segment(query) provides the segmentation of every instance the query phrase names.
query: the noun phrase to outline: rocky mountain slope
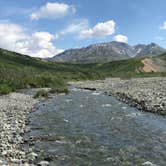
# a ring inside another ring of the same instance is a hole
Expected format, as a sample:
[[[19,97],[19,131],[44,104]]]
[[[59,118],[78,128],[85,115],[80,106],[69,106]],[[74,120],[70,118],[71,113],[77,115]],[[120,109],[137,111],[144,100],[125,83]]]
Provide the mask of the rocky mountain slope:
[[[166,52],[166,49],[165,49],[154,43],[150,43],[152,44],[144,45],[146,44],[141,44],[134,46],[134,48],[136,52],[135,56],[136,55],[138,57],[143,57],[148,56],[146,57],[151,57],[162,54],[162,53]]]
[[[133,57],[153,56],[158,55],[165,52],[166,50],[158,45],[154,43],[152,43],[148,45],[144,45],[142,44],[134,46],[131,46],[125,43],[123,43],[112,41],[112,42],[96,44],[88,46],[88,47],[77,49],[73,49],[67,50],[60,54],[55,56],[54,57],[49,59],[51,61],[63,62],[80,63],[100,63],[114,61],[118,60],[127,59]]]

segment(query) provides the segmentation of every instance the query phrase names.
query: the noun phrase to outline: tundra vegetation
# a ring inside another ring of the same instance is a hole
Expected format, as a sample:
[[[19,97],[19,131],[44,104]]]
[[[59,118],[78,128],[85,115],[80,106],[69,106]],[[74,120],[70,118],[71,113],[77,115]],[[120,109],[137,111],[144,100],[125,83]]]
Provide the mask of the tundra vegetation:
[[[107,63],[80,64],[62,63],[53,62],[49,62],[46,60],[31,57],[2,49],[0,49],[0,94],[6,94],[10,92],[14,91],[18,89],[31,88],[38,88],[47,87],[52,88],[52,92],[59,92],[57,93],[63,92],[67,93],[68,91],[66,83],[69,81],[88,80],[94,80],[103,79],[107,77],[120,77],[124,79],[134,77],[141,77],[162,76],[166,76],[166,72],[149,72],[147,73],[141,70],[143,66],[142,61],[141,63],[142,58],[132,58],[125,60],[116,61]],[[166,61],[166,54],[161,54],[163,55],[156,57],[161,59],[162,61]]]

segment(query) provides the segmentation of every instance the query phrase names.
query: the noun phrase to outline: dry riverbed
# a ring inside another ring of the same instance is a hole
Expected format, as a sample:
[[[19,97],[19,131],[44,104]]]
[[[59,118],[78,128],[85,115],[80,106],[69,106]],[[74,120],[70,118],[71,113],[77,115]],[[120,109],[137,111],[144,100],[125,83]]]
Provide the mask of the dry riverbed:
[[[76,82],[70,83],[80,88],[96,90],[102,91],[107,94],[115,96],[119,99],[127,103],[132,106],[134,106],[141,110],[160,114],[165,115],[166,115],[166,78],[164,77],[157,77],[153,78],[135,78],[127,80],[123,80],[119,78],[110,78],[103,80],[96,81]]]

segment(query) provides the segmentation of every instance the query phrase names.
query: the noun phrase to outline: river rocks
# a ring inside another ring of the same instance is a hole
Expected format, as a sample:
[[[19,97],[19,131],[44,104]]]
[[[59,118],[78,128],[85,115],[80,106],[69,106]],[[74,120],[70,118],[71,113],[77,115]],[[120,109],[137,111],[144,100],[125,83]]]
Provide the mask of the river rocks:
[[[70,83],[75,85],[78,87],[88,89],[95,89],[103,92],[108,95],[112,95],[117,97],[120,100],[132,106],[136,107],[141,110],[142,110],[159,114],[166,115],[166,78],[164,77],[157,77],[153,78],[135,78],[128,80],[123,80],[119,78],[109,78],[105,80],[91,81],[82,82]]]
[[[47,161],[40,161],[42,162],[38,163],[38,166],[48,166],[49,164],[49,162]]]
[[[0,165],[4,164],[3,163],[2,159],[1,161],[0,159]]]
[[[147,161],[143,163],[142,166],[158,166],[149,161]]]
[[[32,161],[34,161],[37,157],[38,155],[36,153],[32,152],[31,153],[27,155],[29,160]]]
[[[26,154],[27,153],[22,150],[21,149],[21,145],[24,142],[23,135],[26,130],[27,115],[31,112],[33,107],[38,101],[32,98],[31,96],[19,93],[13,93],[4,96],[0,96],[0,165],[26,165],[27,158]]]

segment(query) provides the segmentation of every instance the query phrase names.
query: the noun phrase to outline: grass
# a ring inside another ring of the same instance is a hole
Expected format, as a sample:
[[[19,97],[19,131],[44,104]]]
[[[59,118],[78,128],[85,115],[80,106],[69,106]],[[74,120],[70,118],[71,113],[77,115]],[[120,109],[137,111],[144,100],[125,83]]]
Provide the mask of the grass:
[[[59,63],[55,63],[44,61],[40,59],[30,57],[25,55],[21,55],[17,53],[8,51],[1,49],[0,50],[0,85],[3,87],[0,89],[0,93],[4,93],[4,85],[8,85],[8,91],[12,91],[17,89],[28,88],[35,88],[50,87],[54,90],[51,91],[58,92],[63,92],[67,93],[67,89],[66,82],[70,80],[79,80],[96,79],[100,79],[102,78],[99,73],[95,71],[91,72],[88,71],[90,66],[88,68],[84,66],[80,65],[67,64]]]
[[[63,86],[59,87],[58,86],[53,88],[48,92],[51,93],[63,93],[68,94],[69,92],[68,88],[65,86],[61,87]]]
[[[12,91],[14,90],[9,86],[6,84],[0,84],[0,94],[7,94]]]
[[[166,53],[162,53],[164,54],[159,55],[159,58],[165,61],[166,61]]]
[[[48,94],[49,92],[45,90],[39,90],[39,92],[38,90],[34,96],[35,100],[37,98],[41,98],[42,97],[47,98],[48,96]]]
[[[57,86],[55,87],[54,87],[49,90],[43,90],[45,89],[38,90],[34,96],[34,98],[39,98],[43,97],[44,98],[48,98],[50,92],[50,94],[52,94],[59,93],[57,94],[62,93],[68,94],[69,92],[67,87],[65,86]]]
[[[140,70],[143,66],[141,59],[133,58],[125,60],[116,61],[108,63],[98,64],[100,63],[92,64],[79,64],[61,63],[49,62],[42,60],[38,58],[32,58],[25,55],[21,55],[17,53],[8,51],[6,50],[0,49],[0,94],[4,94],[8,93],[17,89],[28,88],[37,88],[48,87],[52,88],[52,92],[63,92],[68,93],[68,90],[66,84],[68,81],[87,80],[92,80],[103,79],[107,77],[120,77],[125,79],[128,78],[135,77],[166,76],[166,73],[144,73]],[[166,54],[159,56],[159,57],[165,60]]]

